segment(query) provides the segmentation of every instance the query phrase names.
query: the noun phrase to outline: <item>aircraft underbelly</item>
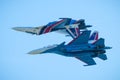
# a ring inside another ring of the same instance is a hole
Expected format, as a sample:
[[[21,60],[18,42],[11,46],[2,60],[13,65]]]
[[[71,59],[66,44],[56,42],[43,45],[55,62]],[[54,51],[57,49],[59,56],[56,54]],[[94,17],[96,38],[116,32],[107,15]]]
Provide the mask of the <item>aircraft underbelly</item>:
[[[60,54],[68,57],[74,57],[83,56],[87,54],[90,54],[91,56],[91,57],[95,54],[91,52],[88,53],[84,52],[80,52],[72,53],[68,52],[70,53],[66,53]]]

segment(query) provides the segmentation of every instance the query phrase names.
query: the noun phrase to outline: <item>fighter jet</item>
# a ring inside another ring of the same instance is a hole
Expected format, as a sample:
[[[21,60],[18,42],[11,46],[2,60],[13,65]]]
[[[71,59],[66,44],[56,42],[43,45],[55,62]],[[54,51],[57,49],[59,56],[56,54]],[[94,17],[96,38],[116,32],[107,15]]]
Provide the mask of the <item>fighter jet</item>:
[[[65,42],[62,43],[58,45],[54,45],[38,49],[32,51],[27,54],[40,54],[49,53],[53,53],[68,57],[73,57],[84,62],[85,63],[87,64],[83,66],[87,66],[96,65],[96,63],[93,58],[97,57],[103,60],[107,60],[107,57],[105,53],[106,53],[106,49],[111,49],[111,47],[109,47],[105,46],[104,41],[106,41],[102,38],[99,38],[96,42],[92,43],[88,43],[89,39],[90,39],[90,35],[91,31],[90,30],[88,31],[89,30],[85,31],[80,35],[76,38],[72,40],[72,41],[67,44],[65,44]]]
[[[60,32],[59,31],[62,33],[68,33],[66,31],[66,27],[70,29],[71,30],[75,30],[73,32],[75,36],[79,36],[77,35],[81,32],[78,30],[83,29],[85,29],[89,27],[93,27],[91,25],[87,25],[85,24],[85,20],[83,19],[78,20],[74,20],[70,18],[59,18],[62,20],[50,22],[47,24],[42,26],[36,27],[15,27],[11,28],[14,29],[14,30],[28,33],[33,34],[39,35],[51,32],[56,31]]]

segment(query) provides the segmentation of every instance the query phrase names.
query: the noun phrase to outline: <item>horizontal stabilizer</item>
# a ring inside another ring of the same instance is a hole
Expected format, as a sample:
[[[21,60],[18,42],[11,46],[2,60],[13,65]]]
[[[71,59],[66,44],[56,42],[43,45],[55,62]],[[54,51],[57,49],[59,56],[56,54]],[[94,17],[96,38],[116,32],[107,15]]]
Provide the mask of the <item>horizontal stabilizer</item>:
[[[98,57],[103,60],[107,60],[107,56],[104,54],[98,54]]]
[[[104,42],[104,40],[105,39],[101,38],[95,42],[94,45],[100,47],[101,48],[105,47]]]

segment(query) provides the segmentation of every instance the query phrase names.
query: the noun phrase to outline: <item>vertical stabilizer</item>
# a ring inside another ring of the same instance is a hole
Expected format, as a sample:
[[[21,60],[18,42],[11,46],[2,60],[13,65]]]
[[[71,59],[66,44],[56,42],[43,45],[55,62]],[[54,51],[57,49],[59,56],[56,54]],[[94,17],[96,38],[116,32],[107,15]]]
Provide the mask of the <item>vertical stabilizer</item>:
[[[91,31],[89,30],[90,31],[85,31],[80,35],[76,38],[71,41],[68,45],[74,45],[87,44],[88,42]]]
[[[94,32],[93,32],[89,39],[90,40],[98,40],[98,32],[96,31]]]
[[[101,38],[95,42],[94,45],[100,47],[101,48],[105,47],[104,42],[104,40],[105,39]]]

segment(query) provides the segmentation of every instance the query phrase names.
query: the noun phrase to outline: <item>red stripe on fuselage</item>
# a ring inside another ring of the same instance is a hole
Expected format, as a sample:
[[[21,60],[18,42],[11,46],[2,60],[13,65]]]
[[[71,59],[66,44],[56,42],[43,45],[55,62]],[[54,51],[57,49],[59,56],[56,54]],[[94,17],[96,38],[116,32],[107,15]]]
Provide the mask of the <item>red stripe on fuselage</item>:
[[[46,28],[43,33],[47,33],[51,31],[54,27],[57,27],[55,26],[63,22],[65,20],[60,20],[62,21],[59,21],[52,25],[47,27]]]
[[[79,28],[75,28],[76,37],[77,36],[81,33],[79,33]]]

